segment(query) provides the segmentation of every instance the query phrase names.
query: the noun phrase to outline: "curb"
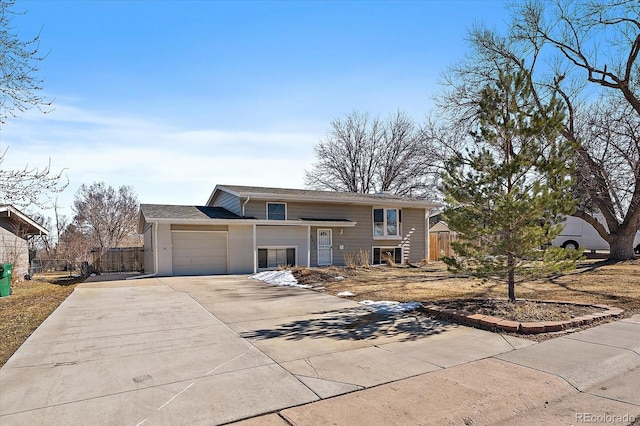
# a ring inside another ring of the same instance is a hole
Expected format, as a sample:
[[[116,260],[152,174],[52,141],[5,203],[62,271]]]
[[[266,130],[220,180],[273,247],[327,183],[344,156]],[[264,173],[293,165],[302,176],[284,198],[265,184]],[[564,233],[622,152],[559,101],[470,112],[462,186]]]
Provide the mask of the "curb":
[[[516,299],[520,301],[564,305],[571,305],[594,308],[594,313],[562,321],[521,322],[480,314],[473,314],[468,311],[444,308],[435,304],[423,305],[421,309],[424,313],[451,320],[460,324],[487,330],[494,329],[525,334],[537,334],[551,332],[555,332],[587,325],[603,319],[620,317],[625,310],[606,305],[564,301],[535,300],[527,299]],[[484,299],[460,299],[465,301],[476,300],[486,300]]]

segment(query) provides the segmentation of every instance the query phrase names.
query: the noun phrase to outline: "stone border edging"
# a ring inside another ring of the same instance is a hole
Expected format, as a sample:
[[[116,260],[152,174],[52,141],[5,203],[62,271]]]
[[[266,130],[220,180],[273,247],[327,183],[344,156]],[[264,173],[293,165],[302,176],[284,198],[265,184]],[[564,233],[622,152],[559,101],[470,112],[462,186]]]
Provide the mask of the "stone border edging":
[[[536,334],[550,332],[556,332],[589,324],[596,321],[607,318],[616,318],[622,315],[624,310],[620,308],[611,307],[607,305],[565,301],[557,301],[522,299],[516,299],[519,301],[524,301],[540,303],[548,303],[598,308],[603,311],[592,314],[580,316],[569,320],[558,321],[525,322],[513,321],[488,315],[478,314],[473,314],[468,311],[444,308],[440,306],[432,304],[422,306],[423,311],[446,319],[450,319],[461,324],[488,330],[494,328],[505,331],[526,334]],[[457,299],[460,300],[487,300],[485,299]]]

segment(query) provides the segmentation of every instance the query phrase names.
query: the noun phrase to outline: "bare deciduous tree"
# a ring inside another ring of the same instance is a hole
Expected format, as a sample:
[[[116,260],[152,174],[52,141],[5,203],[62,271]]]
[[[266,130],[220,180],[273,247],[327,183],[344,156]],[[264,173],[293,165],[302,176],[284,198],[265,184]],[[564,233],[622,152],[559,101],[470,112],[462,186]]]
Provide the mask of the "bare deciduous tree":
[[[49,234],[35,236],[31,241],[31,249],[37,252],[39,259],[58,259],[61,255],[59,252],[63,251],[64,245],[62,242],[62,236],[70,221],[67,216],[60,214],[57,199],[53,202],[53,219],[50,217],[45,217],[36,213],[29,215],[32,219],[49,231]]]
[[[82,234],[94,247],[103,249],[113,247],[118,247],[121,243],[130,239],[140,240],[137,231],[137,223],[139,204],[136,196],[131,187],[122,185],[117,191],[103,182],[99,182],[88,186],[83,184],[76,193],[73,205],[75,216],[72,222],[74,233]]]
[[[633,237],[640,226],[640,153],[638,141],[638,125],[640,121],[640,64],[637,59],[640,52],[640,2],[629,0],[604,2],[592,0],[577,3],[563,0],[529,1],[511,3],[512,19],[508,35],[501,35],[480,25],[471,30],[468,37],[473,49],[464,61],[450,68],[445,76],[446,91],[438,102],[448,118],[459,124],[472,121],[479,101],[479,90],[505,70],[526,70],[533,76],[535,101],[540,105],[555,95],[564,102],[568,115],[562,135],[575,145],[576,185],[572,190],[580,200],[575,215],[592,224],[610,245],[610,259],[634,259]],[[598,212],[604,216],[606,227],[597,220]]]
[[[377,118],[371,119],[366,113],[352,112],[343,119],[336,119],[331,122],[331,131],[328,137],[315,147],[317,160],[305,176],[306,186],[316,189],[364,193],[383,192],[423,198],[433,196],[433,151],[424,130],[415,124],[405,113],[399,111],[384,120]]]
[[[41,94],[43,80],[37,76],[39,69],[39,64],[44,58],[39,52],[39,34],[33,38],[25,41],[20,39],[16,30],[12,25],[12,19],[15,14],[11,9],[15,2],[14,0],[1,0],[0,5],[0,126],[5,125],[8,117],[14,117],[34,107],[46,112],[46,108],[50,107],[51,102],[46,100]],[[38,168],[26,166],[22,169],[16,170],[7,170],[2,167],[7,150],[0,152],[0,202],[15,205],[21,207],[42,206],[49,200],[42,200],[43,195],[62,191],[66,186],[66,182],[62,177],[62,172],[56,173],[52,172],[49,164],[43,168]]]
[[[69,223],[62,232],[56,246],[56,258],[66,260],[70,262],[75,262],[90,261],[90,253],[93,247],[92,240],[85,235],[74,223]]]
[[[1,0],[0,5],[0,55],[2,62],[0,69],[0,91],[2,95],[0,99],[0,125],[5,124],[8,116],[14,117],[34,106],[43,110],[51,105],[40,93],[43,87],[43,80],[37,76],[39,69],[39,63],[46,57],[39,54],[39,34],[33,38],[25,41],[19,38],[18,33],[12,25],[12,18],[17,14],[10,8],[15,4],[15,0]]]
[[[367,114],[353,112],[344,119],[336,119],[331,122],[332,130],[326,140],[320,142],[315,148],[316,155],[318,162],[314,164],[312,170],[306,172],[305,181],[307,186],[317,189],[366,193],[374,191],[374,169],[376,161],[374,153],[374,147],[380,137],[380,124],[378,120],[371,121]]]
[[[33,206],[44,207],[50,204],[49,194],[62,192],[67,186],[68,182],[62,171],[56,173],[51,170],[50,164],[43,168],[38,168],[26,166],[22,169],[14,170],[3,169],[2,165],[7,151],[5,150],[0,156],[0,202],[2,203],[14,205],[18,207],[28,207]]]

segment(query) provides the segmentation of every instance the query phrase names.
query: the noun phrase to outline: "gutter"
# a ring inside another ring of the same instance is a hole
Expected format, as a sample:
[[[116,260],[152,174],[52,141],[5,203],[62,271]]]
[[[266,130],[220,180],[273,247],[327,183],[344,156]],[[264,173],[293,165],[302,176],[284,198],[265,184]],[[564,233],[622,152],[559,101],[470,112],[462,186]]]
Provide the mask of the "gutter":
[[[250,201],[251,197],[251,195],[248,195],[245,201],[242,205],[242,207],[241,211],[243,218],[245,215],[245,208],[246,204]]]
[[[148,220],[152,220],[156,223],[170,224],[193,225],[254,225],[300,226],[305,226],[309,225],[313,226],[342,227],[351,227],[356,226],[357,222],[347,221],[323,221],[287,220],[278,220],[256,219],[251,218],[249,219],[242,218],[232,219],[183,219],[163,218],[148,218]]]

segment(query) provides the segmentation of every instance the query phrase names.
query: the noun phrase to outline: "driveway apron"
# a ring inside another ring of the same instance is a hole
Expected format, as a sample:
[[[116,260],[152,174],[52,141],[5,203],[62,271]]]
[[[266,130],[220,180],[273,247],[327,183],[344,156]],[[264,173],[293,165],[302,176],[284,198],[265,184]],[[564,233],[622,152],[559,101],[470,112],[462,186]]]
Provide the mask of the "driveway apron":
[[[104,283],[81,286],[41,325],[0,371],[0,424],[163,424],[224,423],[263,412],[313,401],[319,398],[299,381],[210,313],[186,293],[173,290],[159,280]]]

